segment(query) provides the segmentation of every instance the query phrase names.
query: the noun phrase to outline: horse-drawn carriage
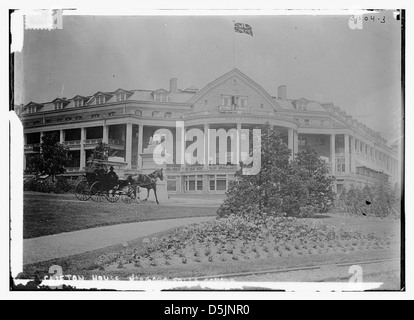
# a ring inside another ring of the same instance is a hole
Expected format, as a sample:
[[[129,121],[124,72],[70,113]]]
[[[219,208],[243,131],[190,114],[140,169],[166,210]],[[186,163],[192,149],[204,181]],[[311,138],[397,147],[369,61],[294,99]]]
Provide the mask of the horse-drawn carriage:
[[[131,175],[124,179],[120,179],[113,170],[112,165],[108,172],[103,165],[93,170],[87,171],[85,175],[78,182],[75,187],[75,195],[78,200],[85,201],[91,199],[96,202],[101,202],[105,199],[111,203],[115,203],[121,198],[123,202],[129,204],[139,199],[140,188],[144,188],[148,190],[147,198],[144,201],[148,199],[150,189],[154,190],[156,201],[159,204],[156,191],[156,183],[158,178],[163,179],[163,169],[157,170],[148,175],[143,174]],[[100,164],[104,163],[100,160]]]

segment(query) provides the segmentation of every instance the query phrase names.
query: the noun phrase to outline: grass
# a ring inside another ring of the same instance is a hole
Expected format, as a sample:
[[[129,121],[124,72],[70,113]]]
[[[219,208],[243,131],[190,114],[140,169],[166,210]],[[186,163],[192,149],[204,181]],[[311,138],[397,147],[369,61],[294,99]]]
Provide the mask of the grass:
[[[190,217],[211,216],[215,216],[217,208],[211,207],[200,207],[196,208],[188,206],[168,206],[158,205],[152,202],[125,204],[120,200],[116,203],[110,203],[105,201],[100,203],[96,203],[91,200],[84,202],[78,201],[74,195],[58,195],[25,193],[24,198],[24,230],[23,237],[26,239],[86,229],[103,226],[144,221]]]

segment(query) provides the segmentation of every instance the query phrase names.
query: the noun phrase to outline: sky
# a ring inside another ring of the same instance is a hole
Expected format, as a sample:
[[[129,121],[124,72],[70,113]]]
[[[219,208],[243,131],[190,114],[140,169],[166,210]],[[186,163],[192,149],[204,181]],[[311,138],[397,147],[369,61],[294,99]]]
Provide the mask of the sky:
[[[401,25],[390,12],[375,15],[375,20],[363,21],[363,29],[352,30],[349,26],[349,15],[337,16],[316,15],[298,16],[145,16],[63,16],[63,29],[50,31],[40,30],[25,30],[23,52],[16,56],[19,62],[15,72],[22,85],[15,94],[15,104],[50,101],[57,97],[71,98],[78,94],[91,95],[99,91],[113,91],[119,88],[152,90],[169,87],[169,78],[178,77],[178,87],[182,90],[193,85],[200,89],[210,82],[231,70],[233,65],[263,87],[270,94],[276,97],[278,85],[287,85],[287,94],[290,99],[305,98],[322,102],[332,102],[373,129],[382,132],[385,137],[392,140],[396,134],[395,124],[401,117]],[[233,20],[252,25],[254,36],[234,33]],[[235,57],[233,62],[233,36]],[[385,23],[380,22],[385,16]]]

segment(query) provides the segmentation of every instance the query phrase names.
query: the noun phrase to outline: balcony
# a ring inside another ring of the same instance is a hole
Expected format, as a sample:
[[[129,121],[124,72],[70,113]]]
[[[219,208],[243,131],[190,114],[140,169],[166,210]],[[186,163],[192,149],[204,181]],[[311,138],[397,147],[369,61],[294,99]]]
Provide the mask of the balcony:
[[[40,143],[35,143],[37,144],[28,144],[24,145],[24,151],[26,152],[35,151],[40,148]]]
[[[201,165],[194,165],[190,166],[182,167],[178,165],[173,165],[175,166],[167,166],[167,172],[191,172],[212,171],[221,171],[236,170],[238,166],[234,165],[210,165],[206,168],[205,166]]]
[[[99,139],[85,139],[84,142],[85,146],[96,145],[102,142],[104,140],[101,138],[97,138]]]
[[[74,140],[70,141],[64,141],[63,144],[64,145],[68,147],[80,147],[81,143],[81,140]]]
[[[80,167],[65,167],[66,171],[66,173],[74,173],[82,171],[80,169]]]

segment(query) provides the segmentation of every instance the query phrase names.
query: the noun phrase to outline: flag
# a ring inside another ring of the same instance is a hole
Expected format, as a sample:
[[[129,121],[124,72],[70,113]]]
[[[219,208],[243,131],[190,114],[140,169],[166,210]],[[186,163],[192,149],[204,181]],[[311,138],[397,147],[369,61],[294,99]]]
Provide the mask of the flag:
[[[245,33],[249,35],[253,36],[253,33],[252,28],[249,24],[239,23],[235,22],[235,27],[234,25],[235,32],[240,33]]]

